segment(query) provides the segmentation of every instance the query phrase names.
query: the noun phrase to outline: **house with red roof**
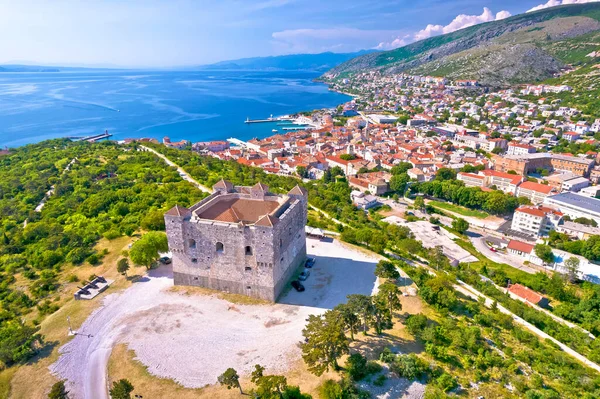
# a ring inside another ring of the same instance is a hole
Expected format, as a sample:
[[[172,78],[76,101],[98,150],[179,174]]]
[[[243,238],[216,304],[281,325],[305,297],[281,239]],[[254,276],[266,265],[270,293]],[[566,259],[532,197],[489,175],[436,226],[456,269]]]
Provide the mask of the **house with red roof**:
[[[520,284],[511,284],[508,289],[508,291],[512,296],[516,296],[520,300],[542,307],[548,307],[548,299],[540,294]]]

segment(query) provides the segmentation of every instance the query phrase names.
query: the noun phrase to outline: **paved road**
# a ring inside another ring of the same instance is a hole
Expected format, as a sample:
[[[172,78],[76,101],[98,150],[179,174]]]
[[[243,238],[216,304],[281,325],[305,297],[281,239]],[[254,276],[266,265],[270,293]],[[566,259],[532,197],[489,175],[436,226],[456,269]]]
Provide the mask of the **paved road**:
[[[513,258],[512,256],[496,252],[491,251],[488,245],[486,244],[484,236],[476,236],[470,235],[470,240],[478,251],[487,258],[495,262],[500,263],[504,263],[528,273],[535,274],[540,270],[529,266],[524,265],[523,262]]]
[[[183,179],[195,185],[200,190],[208,193],[212,193],[212,190],[205,186],[201,184],[196,180],[189,175],[184,169],[167,158],[167,157],[151,148],[141,145],[140,146],[144,151],[148,151],[153,153],[162,159],[170,166],[176,167],[179,173]]]

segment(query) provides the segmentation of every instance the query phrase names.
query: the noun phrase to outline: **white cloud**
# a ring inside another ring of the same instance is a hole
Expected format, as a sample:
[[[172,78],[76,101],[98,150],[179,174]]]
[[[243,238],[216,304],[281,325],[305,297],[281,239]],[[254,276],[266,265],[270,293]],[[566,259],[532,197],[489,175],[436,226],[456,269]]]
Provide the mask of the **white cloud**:
[[[456,17],[446,26],[429,24],[423,29],[415,33],[412,37],[409,35],[401,38],[399,37],[390,42],[382,42],[375,48],[382,49],[391,49],[403,46],[411,42],[425,39],[433,36],[450,33],[458,30],[482,23],[504,19],[510,17],[511,13],[505,10],[503,10],[495,14],[493,14],[489,8],[485,7],[481,15],[473,15],[461,14]]]
[[[534,7],[528,10],[527,11],[527,12],[531,12],[561,5],[574,4],[579,4],[596,2],[600,1],[600,0],[548,0],[547,2]]]
[[[381,30],[364,30],[352,28],[339,27],[337,28],[313,29],[298,29],[286,30],[272,33],[273,43],[281,52],[290,53],[335,51],[336,52],[350,52],[362,49],[373,47],[373,44],[385,40],[393,40],[399,35],[399,31]]]

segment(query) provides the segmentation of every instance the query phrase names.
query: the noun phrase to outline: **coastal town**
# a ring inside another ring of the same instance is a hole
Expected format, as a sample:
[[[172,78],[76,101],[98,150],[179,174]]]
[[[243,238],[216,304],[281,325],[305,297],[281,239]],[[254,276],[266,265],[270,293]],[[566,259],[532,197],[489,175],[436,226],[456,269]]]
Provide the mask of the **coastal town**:
[[[472,229],[481,233],[484,239],[471,238],[484,255],[515,265],[525,262],[532,272],[547,269],[567,273],[566,261],[572,257],[578,260],[578,277],[600,283],[600,267],[579,254],[573,254],[555,247],[553,261],[543,261],[534,251],[535,243],[545,243],[551,231],[579,240],[600,235],[600,201],[598,197],[600,174],[600,119],[586,120],[576,108],[562,106],[560,100],[549,101],[544,93],[559,93],[572,90],[569,86],[527,85],[492,92],[473,80],[450,81],[445,78],[402,74],[389,76],[368,72],[341,79],[331,78],[330,89],[352,94],[352,100],[334,109],[324,109],[294,118],[284,117],[295,128],[266,138],[243,141],[235,139],[207,142],[173,142],[168,138],[162,139],[165,146],[179,148],[189,146],[198,153],[263,169],[267,173],[295,176],[305,179],[320,179],[333,168],[341,170],[353,189],[352,198],[354,205],[366,211],[387,205],[405,214],[413,208],[410,203],[398,198],[409,194],[410,184],[434,181],[440,170],[450,170],[465,187],[476,187],[485,192],[500,191],[519,200],[519,207],[508,214],[482,219],[464,216],[458,208],[451,216],[466,217]],[[398,192],[398,165],[403,165],[405,184]],[[452,218],[441,219],[450,226]],[[264,122],[275,121],[272,117]]]

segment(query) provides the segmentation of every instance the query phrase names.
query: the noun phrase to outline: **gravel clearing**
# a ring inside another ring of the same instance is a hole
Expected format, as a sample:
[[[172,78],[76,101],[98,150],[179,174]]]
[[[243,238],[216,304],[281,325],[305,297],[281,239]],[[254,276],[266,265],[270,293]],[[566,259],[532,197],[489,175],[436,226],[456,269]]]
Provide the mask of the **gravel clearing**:
[[[60,349],[60,357],[50,368],[52,373],[67,381],[73,398],[107,398],[106,366],[113,346],[117,343],[125,343],[135,351],[138,360],[148,367],[149,372],[157,376],[173,379],[187,387],[199,387],[215,383],[218,375],[229,367],[234,367],[243,375],[248,375],[255,364],[260,363],[270,372],[286,372],[300,357],[299,341],[308,315],[321,313],[346,300],[346,296],[351,293],[372,294],[375,284],[374,267],[379,258],[334,241],[327,242],[307,239],[308,253],[317,260],[305,285],[306,291],[301,293],[291,290],[274,305],[238,305],[213,296],[178,293],[168,290],[173,286],[170,267],[157,269],[122,292],[106,295],[101,307],[92,313],[80,328],[76,337]]]

